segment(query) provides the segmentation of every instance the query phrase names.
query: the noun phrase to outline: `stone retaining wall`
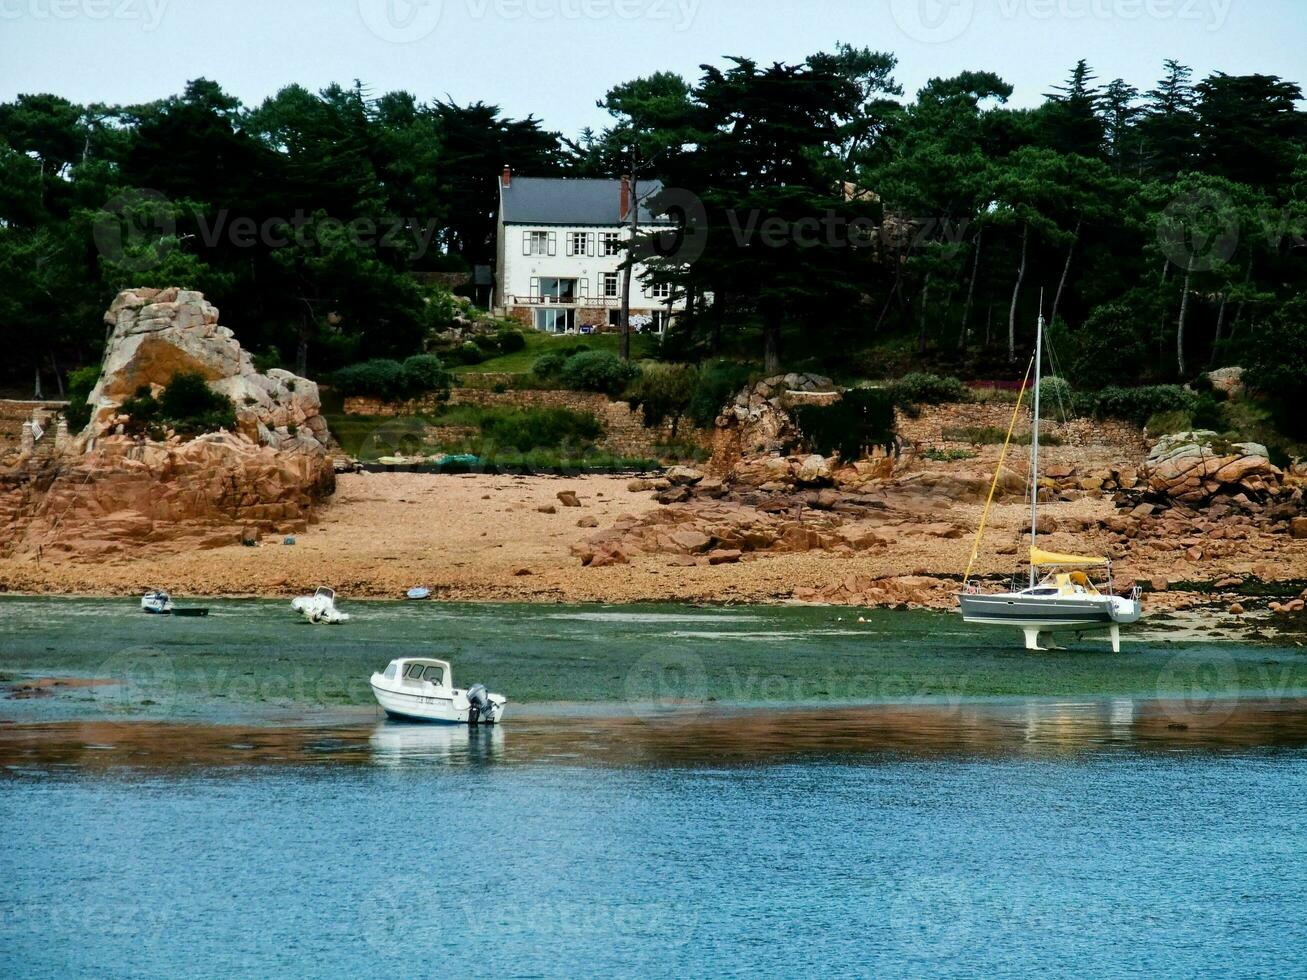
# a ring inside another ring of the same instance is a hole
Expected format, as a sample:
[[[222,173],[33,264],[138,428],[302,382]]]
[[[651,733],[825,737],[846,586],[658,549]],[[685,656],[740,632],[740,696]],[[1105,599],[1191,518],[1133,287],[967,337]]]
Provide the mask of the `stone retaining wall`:
[[[909,418],[900,411],[897,416],[898,431],[904,440],[925,447],[943,448],[970,444],[945,437],[945,431],[952,429],[994,428],[1006,433],[1011,420],[1014,405],[1001,403],[952,403],[922,407],[918,418]],[[1119,451],[1121,458],[1132,459],[1149,448],[1141,429],[1130,423],[1118,420],[1099,420],[1087,418],[1074,418],[1064,422],[1046,419],[1041,422],[1041,435],[1069,447],[1104,447]],[[1031,412],[1024,406],[1015,428],[1014,438],[1028,438],[1031,426]]]
[[[55,401],[0,400],[0,452],[12,449],[17,449],[20,445],[23,423],[32,418],[34,412],[39,412],[39,416],[52,438],[53,434],[54,415],[64,409],[68,402]]]
[[[645,427],[639,413],[631,410],[626,403],[610,400],[602,394],[564,390],[511,390],[499,392],[480,388],[455,388],[445,403],[431,397],[407,402],[384,402],[376,399],[351,397],[345,399],[344,410],[348,414],[382,417],[437,415],[445,406],[468,405],[490,408],[561,408],[595,417],[605,426],[605,434],[598,442],[599,448],[611,454],[633,458],[655,458],[660,455],[658,443],[671,437],[671,427],[668,423],[658,430]],[[713,433],[697,431],[687,423],[681,423],[677,438],[708,447]]]

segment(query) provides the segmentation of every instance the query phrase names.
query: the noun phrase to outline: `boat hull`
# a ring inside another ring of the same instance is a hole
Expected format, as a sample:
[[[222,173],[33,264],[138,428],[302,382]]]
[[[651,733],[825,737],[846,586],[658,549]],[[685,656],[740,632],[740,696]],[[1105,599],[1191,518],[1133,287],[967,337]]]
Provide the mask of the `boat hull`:
[[[465,725],[470,724],[471,709],[464,692],[456,692],[451,695],[436,694],[432,695],[398,691],[379,685],[375,680],[370,684],[379,706],[391,717],[408,721],[416,721],[440,724]],[[493,701],[489,712],[481,714],[475,724],[496,724],[502,719],[507,702]]]
[[[1016,594],[964,594],[958,597],[964,622],[976,624],[1010,626],[1020,628],[1034,628],[1044,631],[1071,630],[1110,626],[1115,622],[1111,597],[1034,599]]]

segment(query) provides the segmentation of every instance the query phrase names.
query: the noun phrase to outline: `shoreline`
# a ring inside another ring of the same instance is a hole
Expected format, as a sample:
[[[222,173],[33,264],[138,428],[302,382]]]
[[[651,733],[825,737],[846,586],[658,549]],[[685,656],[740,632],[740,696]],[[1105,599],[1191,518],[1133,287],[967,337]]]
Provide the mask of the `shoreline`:
[[[64,550],[0,558],[0,592],[13,595],[110,597],[137,596],[160,586],[181,597],[286,599],[328,584],[346,601],[401,598],[410,587],[425,586],[441,601],[627,604],[641,602],[786,605],[806,601],[836,608],[948,607],[966,566],[981,505],[955,502],[914,511],[897,509],[892,494],[875,517],[846,519],[841,533],[871,541],[865,551],[832,544],[801,551],[748,551],[720,564],[704,553],[630,553],[622,563],[584,568],[578,552],[595,533],[654,519],[678,518],[682,510],[662,507],[647,490],[631,490],[626,479],[615,477],[439,476],[391,473],[382,475],[342,474],[336,495],[290,545],[266,536],[256,548],[232,544],[205,550],[170,545],[163,527],[145,544],[107,554],[79,556],[74,541]],[[1184,549],[1135,548],[1119,562],[1122,580],[1147,582],[1161,578],[1212,589],[1210,594],[1161,590],[1145,594],[1146,612],[1259,599],[1218,582],[1258,580],[1269,599],[1277,582],[1285,582],[1282,598],[1292,598],[1289,585],[1307,572],[1307,542],[1285,541],[1282,548],[1241,552],[1196,563],[1185,560]],[[1109,498],[1086,498],[1046,508],[1064,530],[1050,539],[1050,547],[1114,549],[1100,525],[1118,513]],[[979,577],[1009,576],[1019,561],[1007,543],[1029,519],[1024,502],[995,503],[976,572]],[[878,601],[867,601],[878,583],[895,577],[906,581]],[[804,510],[820,528],[822,511]],[[798,495],[790,506],[804,507]]]

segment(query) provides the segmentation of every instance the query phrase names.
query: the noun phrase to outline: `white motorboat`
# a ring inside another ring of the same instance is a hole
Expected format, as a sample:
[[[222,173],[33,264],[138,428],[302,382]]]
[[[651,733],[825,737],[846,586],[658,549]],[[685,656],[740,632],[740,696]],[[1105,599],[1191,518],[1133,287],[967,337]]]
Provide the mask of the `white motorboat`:
[[[292,608],[299,613],[310,623],[334,625],[349,622],[350,614],[339,611],[335,606],[336,594],[333,589],[324,586],[318,588],[312,596],[301,596],[292,600]]]
[[[1015,627],[1023,632],[1027,650],[1041,650],[1041,634],[1063,631],[1083,632],[1108,628],[1114,652],[1120,652],[1120,625],[1137,622],[1142,616],[1139,587],[1134,587],[1128,595],[1113,594],[1110,558],[1052,553],[1038,548],[1040,387],[1044,324],[1042,313],[1038,322],[1036,349],[1033,365],[1035,379],[1031,447],[1030,503],[1031,507],[1029,579],[1027,588],[987,594],[970,584],[970,577],[993,498],[993,487],[980,526],[959,598],[960,611],[966,623]],[[1023,383],[995,479],[996,485],[1026,389]],[[1086,570],[1106,569],[1105,592],[1091,581]]]
[[[477,684],[466,690],[453,687],[452,669],[447,661],[418,657],[393,660],[383,672],[374,673],[371,678],[371,687],[378,703],[390,716],[408,720],[460,724],[496,724],[502,719],[508,699],[501,695],[487,692],[483,685]]]
[[[173,612],[172,600],[167,592],[161,589],[153,589],[145,594],[141,600],[141,607],[144,612],[151,614],[169,614]]]

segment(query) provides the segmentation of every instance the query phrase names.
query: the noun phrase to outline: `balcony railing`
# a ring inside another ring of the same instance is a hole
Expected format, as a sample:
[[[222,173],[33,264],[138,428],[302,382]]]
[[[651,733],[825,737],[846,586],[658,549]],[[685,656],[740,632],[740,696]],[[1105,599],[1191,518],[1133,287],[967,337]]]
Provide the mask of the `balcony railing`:
[[[507,294],[505,306],[540,306],[574,308],[619,309],[621,304],[620,297],[573,296],[559,298],[544,296],[527,296]],[[641,296],[632,296],[630,305],[634,308],[666,308],[667,298],[649,298]]]

